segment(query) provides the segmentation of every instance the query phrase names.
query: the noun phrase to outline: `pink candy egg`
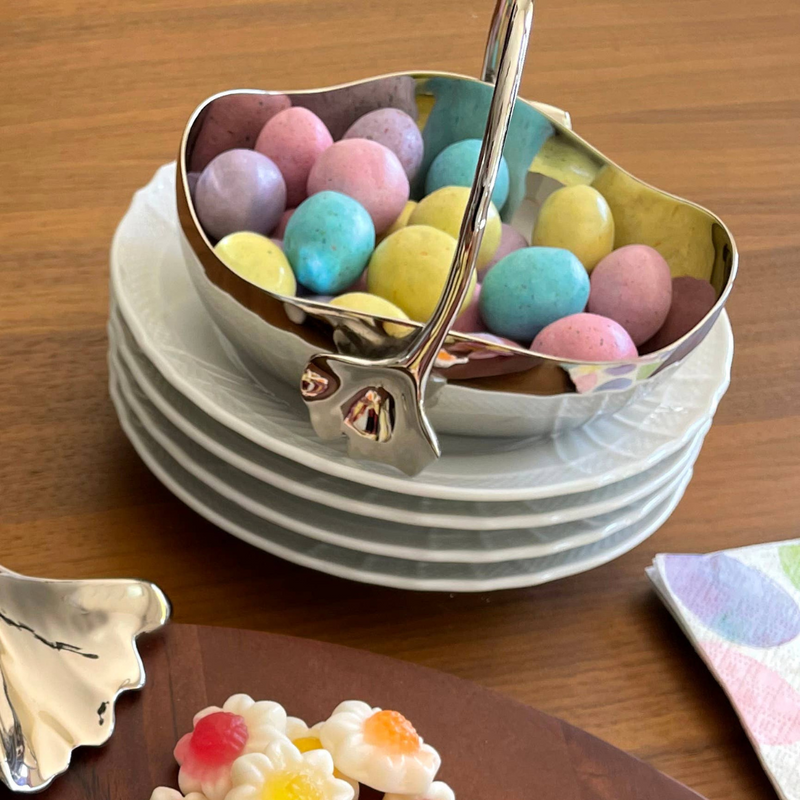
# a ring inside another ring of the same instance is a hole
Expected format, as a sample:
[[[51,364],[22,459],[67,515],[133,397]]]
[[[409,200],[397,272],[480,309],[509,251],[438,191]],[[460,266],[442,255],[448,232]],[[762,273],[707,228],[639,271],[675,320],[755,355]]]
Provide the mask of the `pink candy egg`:
[[[596,314],[582,312],[559,319],[542,329],[534,339],[530,347],[533,352],[556,357],[585,361],[613,361],[638,357],[637,349],[628,332],[618,323],[613,320]]]
[[[664,323],[670,307],[672,295],[672,280],[668,264],[658,251],[646,245],[628,245],[615,250],[600,261],[591,273],[591,289],[588,304],[588,312],[611,318],[623,326],[628,332],[636,345],[642,344],[655,334]]]
[[[284,211],[271,235],[274,238],[283,239],[288,221],[294,213],[296,209],[294,208],[289,208]]]
[[[470,303],[460,314],[453,325],[451,330],[467,333],[485,332],[487,329],[481,318],[479,308],[479,301],[481,289],[481,284],[477,282]]]
[[[483,268],[478,270],[478,279],[481,280],[486,273],[493,266],[504,257],[510,253],[523,248],[529,247],[529,244],[523,235],[510,225],[502,222],[500,243],[491,261]]]
[[[270,158],[277,166],[283,175],[287,188],[287,204],[295,208],[306,196],[307,181],[311,168],[321,153],[333,144],[332,136],[323,122],[312,112],[307,109],[298,107],[290,107],[278,113],[267,122],[261,131],[255,144],[255,149]]]
[[[416,122],[409,115],[397,108],[381,108],[364,115],[351,125],[344,135],[343,139],[359,138],[371,140],[383,145],[395,153],[403,167],[409,180],[414,178],[422,162],[424,148],[422,136]]]
[[[209,107],[194,145],[190,159],[190,170],[195,171],[202,171],[216,156],[225,151],[237,148],[253,148],[260,132],[264,126],[274,115],[291,106],[291,102],[286,95],[262,95],[234,94],[224,96],[213,101]]]
[[[716,301],[716,292],[711,284],[707,281],[686,276],[682,276],[672,279],[672,299],[670,308],[664,323],[654,336],[642,347],[643,352],[653,352],[669,345],[681,338],[699,323],[711,309]]]
[[[358,201],[369,213],[373,221],[376,233],[380,233],[391,225],[401,212],[409,198],[409,183],[404,170],[396,155],[383,145],[364,139],[352,139],[337,141],[320,155],[310,172],[307,189],[309,196],[324,191],[340,192]]]

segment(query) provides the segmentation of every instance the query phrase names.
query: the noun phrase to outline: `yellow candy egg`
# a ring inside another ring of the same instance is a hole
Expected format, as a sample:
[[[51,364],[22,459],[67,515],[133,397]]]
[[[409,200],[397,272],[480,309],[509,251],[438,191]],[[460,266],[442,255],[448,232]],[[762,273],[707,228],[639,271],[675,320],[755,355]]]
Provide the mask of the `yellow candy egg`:
[[[375,250],[368,265],[367,284],[370,293],[378,295],[399,307],[412,319],[421,322],[427,321],[435,309],[446,282],[456,248],[456,240],[445,232],[429,225],[412,224],[387,237]],[[473,273],[469,290],[462,309],[468,304],[475,288],[476,279]]]
[[[578,258],[590,273],[597,263],[612,251],[614,244],[615,226],[610,208],[604,197],[595,189],[586,185],[576,185],[561,188],[552,193],[543,203],[533,232],[532,245],[568,249]]]
[[[364,292],[352,292],[335,297],[330,301],[330,305],[361,312],[386,317],[409,320],[408,315],[400,308],[384,298],[377,295]],[[390,323],[384,323],[384,327],[387,333],[393,337],[402,338],[414,329],[409,327]]]
[[[214,248],[215,252],[226,265],[243,278],[260,287],[275,293],[288,296],[294,296],[296,292],[296,281],[290,263],[280,248],[268,238],[255,232],[243,231],[230,234],[221,239]]]
[[[420,201],[409,217],[408,225],[427,225],[442,231],[457,239],[468,200],[470,191],[469,187],[447,186],[433,192]],[[490,263],[500,243],[502,230],[500,217],[494,204],[491,204],[483,237],[477,260],[477,268],[481,269]]]
[[[388,229],[377,237],[377,241],[380,242],[388,236],[400,229],[407,226],[411,215],[417,206],[417,202],[409,200],[401,213]]]

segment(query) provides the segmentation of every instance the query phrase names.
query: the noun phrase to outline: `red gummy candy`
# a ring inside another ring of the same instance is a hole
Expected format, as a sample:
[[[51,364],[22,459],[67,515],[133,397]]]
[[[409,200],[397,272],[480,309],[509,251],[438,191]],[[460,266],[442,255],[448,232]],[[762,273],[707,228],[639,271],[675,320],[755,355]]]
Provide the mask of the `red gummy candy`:
[[[222,711],[209,714],[198,721],[191,736],[189,747],[192,754],[197,761],[207,766],[219,766],[232,763],[243,751],[248,737],[248,731],[244,718],[238,715]]]

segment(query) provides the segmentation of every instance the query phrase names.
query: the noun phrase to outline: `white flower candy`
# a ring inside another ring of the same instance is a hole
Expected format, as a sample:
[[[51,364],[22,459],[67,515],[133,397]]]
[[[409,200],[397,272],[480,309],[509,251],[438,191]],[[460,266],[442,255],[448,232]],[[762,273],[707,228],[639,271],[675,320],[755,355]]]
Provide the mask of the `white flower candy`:
[[[392,793],[385,794],[383,800],[455,800],[455,793],[449,785],[440,781],[434,781],[431,785],[428,790],[423,793],[410,796]]]
[[[272,701],[255,702],[249,695],[239,694],[229,698],[221,708],[214,706],[207,708],[194,716],[194,730],[179,741],[174,753],[180,768],[178,781],[181,791],[185,794],[200,792],[209,800],[223,800],[231,787],[231,767],[238,757],[251,753],[263,752],[270,743],[279,737],[285,739],[286,713],[282,706]]]
[[[152,791],[150,800],[206,800],[205,796],[200,793],[190,793],[184,797],[179,791],[168,787],[158,787]]]
[[[333,761],[329,753],[324,750],[314,750],[303,753],[286,739],[277,739],[269,744],[264,753],[255,753],[239,757],[234,764],[231,775],[233,787],[227,796],[227,800],[353,800],[354,792],[350,784],[335,777]]]
[[[337,706],[330,718],[321,727],[320,738],[325,749],[331,753],[335,766],[344,774],[379,791],[407,795],[423,794],[428,790],[439,768],[441,760],[436,750],[425,743],[408,720],[398,712],[374,708],[361,701],[347,701]]]

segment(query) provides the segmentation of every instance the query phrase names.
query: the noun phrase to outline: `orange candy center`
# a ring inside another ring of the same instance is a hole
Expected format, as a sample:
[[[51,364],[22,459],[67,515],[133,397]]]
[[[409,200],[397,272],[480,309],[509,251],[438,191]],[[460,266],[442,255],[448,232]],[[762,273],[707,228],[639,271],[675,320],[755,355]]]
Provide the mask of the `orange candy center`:
[[[367,742],[393,754],[409,754],[418,750],[420,745],[420,738],[412,724],[400,712],[384,710],[375,713],[364,722],[364,737]]]

